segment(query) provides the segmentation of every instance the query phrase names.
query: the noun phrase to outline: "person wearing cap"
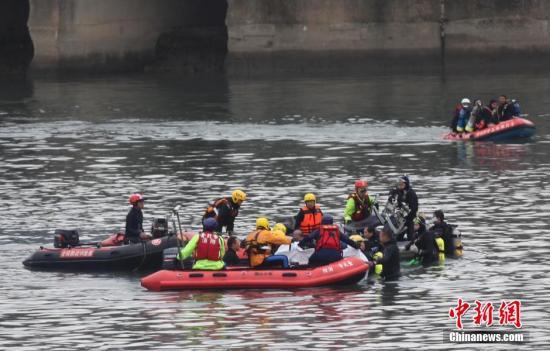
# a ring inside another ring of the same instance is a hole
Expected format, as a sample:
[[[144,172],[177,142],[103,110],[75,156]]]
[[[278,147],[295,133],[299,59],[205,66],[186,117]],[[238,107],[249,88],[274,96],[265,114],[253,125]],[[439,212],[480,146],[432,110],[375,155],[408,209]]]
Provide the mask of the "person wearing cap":
[[[215,232],[221,233],[224,227],[226,228],[226,232],[230,235],[234,232],[234,222],[239,213],[240,205],[246,200],[247,196],[245,192],[239,189],[233,191],[230,197],[225,197],[215,200],[212,204],[207,207],[203,216],[203,221],[207,218],[215,218],[218,224]]]
[[[418,198],[415,191],[413,189],[409,178],[407,175],[403,175],[398,178],[397,187],[390,190],[389,199],[396,199],[398,207],[402,207],[405,203],[409,210],[409,211],[405,219],[407,238],[410,241],[414,239],[414,219],[417,215],[418,209]],[[401,233],[395,233],[398,235],[397,240],[404,240],[405,231]]]
[[[224,269],[225,265],[223,258],[225,254],[225,243],[222,237],[216,234],[215,231],[218,226],[217,221],[213,218],[208,218],[203,221],[203,231],[199,234],[194,235],[184,247],[180,251],[176,258],[182,261],[193,255],[195,262],[192,269],[197,270],[219,270]]]
[[[341,242],[347,244],[356,249],[360,248],[360,245],[352,240],[346,235],[340,232],[339,227],[333,224],[333,217],[327,214],[325,214],[322,219],[320,228],[312,232],[309,236],[302,239],[299,244],[300,247],[308,247],[311,242],[315,240],[315,251],[309,259],[309,266],[314,267],[324,265],[341,260],[343,257],[343,250]]]
[[[375,203],[375,199],[367,194],[368,182],[364,180],[357,180],[355,183],[355,192],[348,195],[344,212],[344,221],[347,225],[350,222],[362,228],[355,228],[359,232],[361,232],[366,224],[363,224],[363,228],[360,223],[364,223],[365,220],[370,217]]]
[[[313,231],[319,228],[321,224],[321,220],[323,215],[319,205],[316,204],[316,196],[312,193],[307,193],[304,197],[305,206],[300,209],[296,217],[295,226],[294,230],[300,230],[303,236],[307,236]]]
[[[461,133],[465,131],[466,123],[468,122],[472,109],[471,105],[471,101],[467,98],[463,98],[461,101],[461,107],[458,113],[458,117],[456,127],[456,132]]]
[[[126,217],[125,234],[124,242],[127,244],[130,243],[138,243],[144,240],[151,239],[150,235],[146,234],[143,229],[143,214],[142,209],[144,208],[144,204],[145,198],[141,195],[143,194],[135,193],[130,196],[128,201],[132,206],[128,213]]]
[[[349,236],[349,239],[355,242],[355,243],[359,245],[359,249],[366,255],[368,254],[368,251],[366,249],[366,244],[365,246],[366,239],[362,236],[358,234],[354,234],[354,235]]]
[[[268,267],[275,265],[280,265],[284,268],[289,268],[288,257],[283,255],[273,255],[279,245],[288,245],[292,242],[291,238],[286,236],[283,228],[287,229],[285,225],[279,226],[279,225],[273,230],[270,229],[268,219],[264,217],[259,217],[256,221],[256,229],[248,235],[243,243],[248,255],[251,267],[255,268]]]
[[[397,279],[400,275],[400,259],[399,250],[396,242],[392,234],[391,230],[388,226],[384,226],[379,235],[379,240],[383,247],[383,251],[381,253],[376,259],[374,263],[376,266],[381,265],[381,269],[380,276],[386,280],[393,280]]]

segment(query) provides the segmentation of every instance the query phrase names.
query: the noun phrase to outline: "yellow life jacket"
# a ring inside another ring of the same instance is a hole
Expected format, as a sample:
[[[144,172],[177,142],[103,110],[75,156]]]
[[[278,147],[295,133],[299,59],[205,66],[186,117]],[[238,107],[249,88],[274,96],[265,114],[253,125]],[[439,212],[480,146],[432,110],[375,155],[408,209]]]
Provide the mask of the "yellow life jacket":
[[[374,272],[379,275],[382,273],[383,269],[383,265],[381,264],[376,264],[375,267]],[[383,253],[379,251],[380,252],[376,252],[373,256],[373,259],[376,260],[383,257]]]
[[[441,263],[445,261],[445,246],[443,238],[442,239],[439,235],[435,238],[435,242],[438,250],[439,256],[438,254],[439,262]]]
[[[455,257],[459,257],[463,256],[463,245],[460,237],[454,237],[453,240],[454,240],[455,252],[454,251]]]

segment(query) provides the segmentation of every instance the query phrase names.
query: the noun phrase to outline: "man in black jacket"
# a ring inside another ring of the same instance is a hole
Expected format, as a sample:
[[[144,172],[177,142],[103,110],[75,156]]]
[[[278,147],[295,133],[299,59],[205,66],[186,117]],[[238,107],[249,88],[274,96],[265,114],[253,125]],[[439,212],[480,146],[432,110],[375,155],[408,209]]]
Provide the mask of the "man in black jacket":
[[[130,196],[129,203],[133,205],[126,217],[125,236],[124,242],[127,244],[130,243],[138,243],[142,240],[150,238],[150,236],[146,234],[143,229],[143,215],[142,210],[144,207],[144,202],[145,198],[139,193],[135,193]]]
[[[444,240],[445,248],[445,256],[451,257],[455,255],[455,248],[453,234],[453,227],[444,221],[444,214],[442,210],[436,210],[434,213],[434,226],[430,227],[429,231],[433,232],[435,236],[440,236]]]
[[[414,243],[419,250],[418,254],[420,261],[423,265],[429,265],[439,260],[438,259],[437,252],[435,244],[435,237],[433,231],[427,231],[424,217],[418,216],[414,221],[415,225],[416,237]]]
[[[378,264],[382,264],[383,267],[381,275],[385,280],[394,280],[400,277],[400,259],[399,250],[396,242],[391,232],[391,228],[385,227],[380,233],[380,242],[383,247],[383,254],[382,258],[377,259],[375,263]]]
[[[403,204],[406,204],[410,210],[408,214],[405,219],[406,231],[408,241],[413,240],[414,236],[414,219],[417,215],[418,209],[418,198],[415,191],[412,188],[409,177],[404,175],[399,178],[397,187],[391,190],[389,196],[391,198],[396,198],[399,207],[403,207]],[[397,240],[403,240],[405,232],[401,233],[395,233],[398,234]]]

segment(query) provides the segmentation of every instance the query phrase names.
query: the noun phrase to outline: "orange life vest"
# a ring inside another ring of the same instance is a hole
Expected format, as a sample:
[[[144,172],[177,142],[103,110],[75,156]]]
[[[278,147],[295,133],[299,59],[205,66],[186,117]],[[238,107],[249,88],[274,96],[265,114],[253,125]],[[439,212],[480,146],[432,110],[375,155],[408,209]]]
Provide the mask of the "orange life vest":
[[[355,205],[355,211],[351,217],[353,221],[361,221],[365,219],[370,216],[371,210],[368,193],[365,193],[364,200],[361,200],[357,194],[358,193],[353,193],[348,196],[348,199],[353,198]]]
[[[304,215],[303,219],[300,224],[300,229],[305,236],[309,235],[313,231],[319,228],[321,223],[323,214],[318,205],[315,205],[315,208],[312,210],[305,206],[300,210]]]
[[[211,217],[213,217],[219,222],[220,218],[219,220],[216,209],[218,209],[222,206],[226,206],[230,208],[230,216],[233,217],[237,217],[238,213],[239,213],[239,209],[234,207],[232,203],[229,199],[230,198],[222,198],[215,200],[214,203],[210,204],[206,209],[204,213],[203,218],[204,219]]]
[[[319,239],[316,244],[316,251],[323,249],[332,249],[340,251],[341,249],[340,236],[340,232],[339,228],[335,225],[322,225],[320,228],[320,235]]]
[[[194,256],[195,260],[201,260],[206,259],[212,261],[218,261],[222,259],[220,253],[221,249],[219,236],[210,232],[205,232],[201,233],[198,241]]]

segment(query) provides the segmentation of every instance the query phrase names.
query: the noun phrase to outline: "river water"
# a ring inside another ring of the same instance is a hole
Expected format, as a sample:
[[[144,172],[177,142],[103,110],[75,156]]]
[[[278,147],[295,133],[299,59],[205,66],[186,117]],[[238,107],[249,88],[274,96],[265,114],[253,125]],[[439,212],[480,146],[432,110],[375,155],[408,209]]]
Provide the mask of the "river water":
[[[499,330],[497,310],[501,301],[521,300],[521,321],[529,342],[519,345],[497,345],[496,349],[546,349],[550,344],[548,311],[550,307],[549,228],[550,79],[541,74],[508,73],[483,76],[424,74],[393,74],[364,77],[306,77],[165,79],[138,76],[83,79],[40,78],[5,82],[0,87],[0,192],[2,199],[0,222],[0,349],[97,350],[225,349],[365,349],[369,348],[478,349],[482,344],[453,345],[443,338],[456,324],[447,314],[460,297],[474,306],[475,299],[495,305],[495,325],[474,327],[473,306],[464,318],[466,329]],[[183,204],[182,218],[185,229],[196,229],[206,203],[241,186],[249,195],[235,226],[239,233],[252,229],[256,216],[282,217],[296,214],[304,193],[314,191],[323,210],[341,219],[346,196],[359,176],[370,181],[369,193],[384,196],[400,174],[408,174],[419,197],[421,210],[428,214],[443,208],[450,223],[458,224],[464,236],[465,254],[461,260],[448,260],[443,267],[419,268],[403,267],[403,277],[393,284],[371,279],[353,287],[304,289],[292,291],[195,291],[151,293],[138,285],[142,273],[63,273],[24,270],[22,260],[40,245],[51,245],[54,228],[81,228],[83,240],[98,240],[124,225],[127,195],[138,190],[147,196],[144,226],[149,226],[153,217],[165,215],[175,204]],[[524,112],[538,125],[535,139],[522,143],[456,143],[442,141],[453,105],[466,94],[486,99],[503,92],[520,100]]]

